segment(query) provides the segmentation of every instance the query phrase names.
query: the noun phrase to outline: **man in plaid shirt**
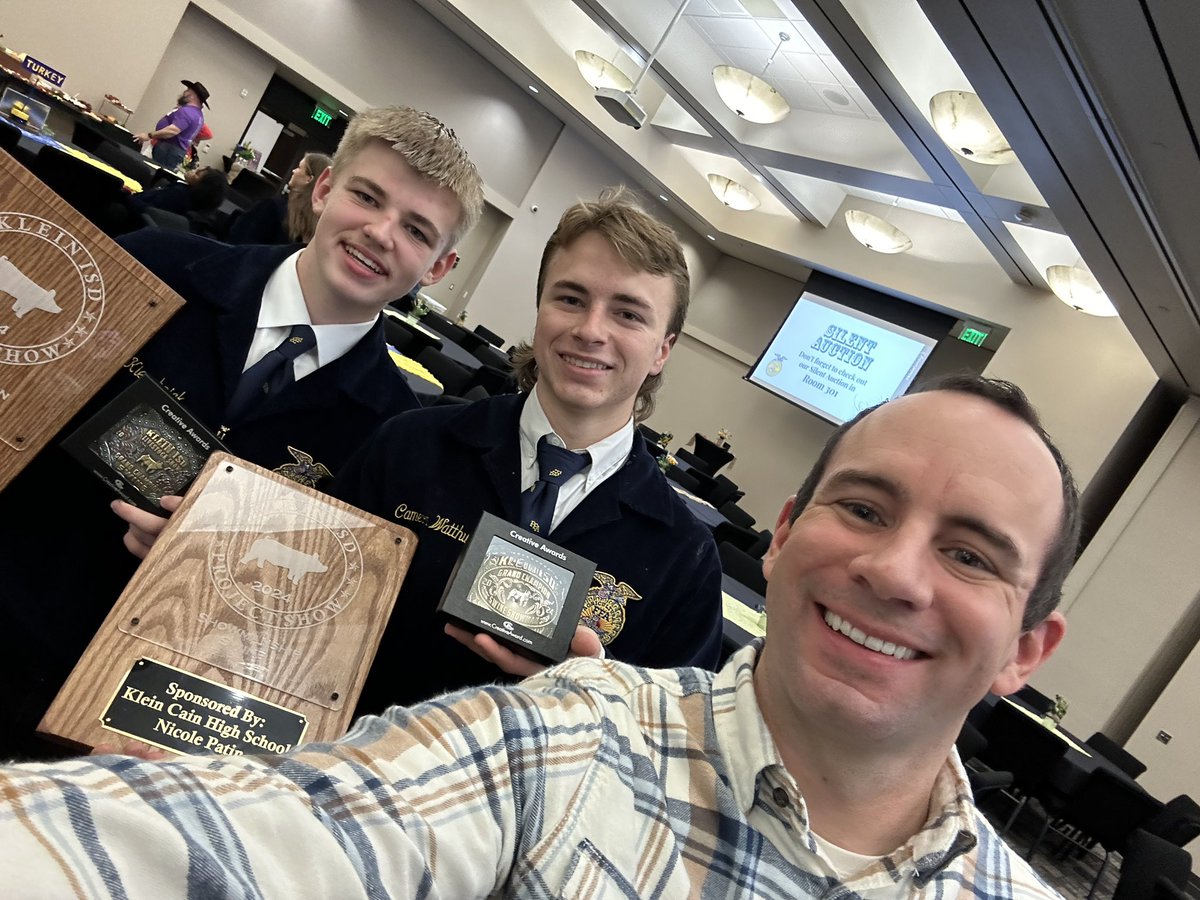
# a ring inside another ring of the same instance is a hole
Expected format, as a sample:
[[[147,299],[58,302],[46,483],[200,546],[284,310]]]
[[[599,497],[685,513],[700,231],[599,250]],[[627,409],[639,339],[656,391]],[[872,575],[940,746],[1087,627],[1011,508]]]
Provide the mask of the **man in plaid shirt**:
[[[575,659],[514,686],[485,686],[360,721],[345,739],[278,757],[186,758],[164,763],[112,756],[0,769],[0,858],[7,896],[622,897],[1056,897],[998,838],[975,808],[953,742],[968,711],[986,692],[1015,692],[1060,642],[1066,624],[1055,607],[1078,540],[1078,496],[1069,471],[1018,388],[965,375],[868,411],[835,432],[796,497],[784,506],[767,558],[769,639],[739,651],[717,675],[696,669],[653,671],[595,659]]]

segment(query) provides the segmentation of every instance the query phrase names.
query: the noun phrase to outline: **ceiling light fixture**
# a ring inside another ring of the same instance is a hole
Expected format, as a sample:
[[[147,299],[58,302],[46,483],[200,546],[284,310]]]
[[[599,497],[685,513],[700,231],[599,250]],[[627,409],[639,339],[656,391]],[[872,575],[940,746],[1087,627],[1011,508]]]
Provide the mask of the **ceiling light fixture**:
[[[782,120],[790,111],[790,106],[778,91],[761,77],[773,61],[781,48],[791,37],[785,32],[779,32],[779,43],[768,59],[759,76],[731,65],[716,66],[712,72],[714,83],[722,102],[740,117],[758,124],[771,124]]]
[[[748,211],[757,208],[760,204],[759,198],[742,184],[724,176],[714,173],[708,173],[707,178],[710,187],[716,197],[725,205],[735,210],[742,211]]]
[[[906,234],[881,217],[858,209],[853,209],[845,211],[845,219],[852,236],[867,248],[876,252],[890,254],[905,252],[913,247],[913,242]],[[894,208],[898,198],[893,203]]]
[[[1057,265],[1048,267],[1045,274],[1048,284],[1056,296],[1073,309],[1093,316],[1110,317],[1118,315],[1116,310],[1098,282],[1087,267],[1080,261],[1073,266]]]
[[[577,67],[585,80],[594,88],[609,88],[627,92],[634,86],[632,81],[616,64],[616,56],[620,53],[619,49],[611,62],[592,52],[584,50],[577,50],[574,55]]]
[[[943,91],[933,96],[929,102],[930,117],[934,128],[946,144],[958,155],[979,163],[996,166],[1015,161],[1016,155],[977,95],[967,91]]]
[[[629,88],[602,86],[595,87],[595,99],[615,120],[638,130],[645,122],[648,115],[636,98],[637,90],[672,30],[678,22],[686,8],[688,0],[682,1],[655,48],[645,62],[637,77]],[[578,62],[578,52],[576,56]]]

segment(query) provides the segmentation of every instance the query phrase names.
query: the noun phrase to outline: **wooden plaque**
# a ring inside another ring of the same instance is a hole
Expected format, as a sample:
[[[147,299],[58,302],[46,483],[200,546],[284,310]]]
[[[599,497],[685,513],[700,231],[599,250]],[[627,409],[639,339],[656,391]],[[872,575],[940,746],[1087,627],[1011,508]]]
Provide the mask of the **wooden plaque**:
[[[39,733],[82,749],[120,741],[120,733],[173,750],[236,753],[286,750],[303,740],[332,740],[345,732],[418,540],[411,531],[223,452],[213,454],[156,543],[112,609],[39,726]]]
[[[0,489],[4,488],[85,403],[181,305],[184,301],[9,155],[0,150]]]

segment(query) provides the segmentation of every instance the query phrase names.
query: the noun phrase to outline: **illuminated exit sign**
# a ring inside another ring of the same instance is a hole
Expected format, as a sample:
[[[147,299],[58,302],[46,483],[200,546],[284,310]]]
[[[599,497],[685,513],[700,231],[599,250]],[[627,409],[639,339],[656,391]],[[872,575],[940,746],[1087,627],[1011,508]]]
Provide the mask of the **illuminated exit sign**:
[[[969,327],[964,327],[959,335],[959,339],[963,341],[980,347],[988,336],[988,332]]]
[[[331,113],[317,106],[311,114],[311,118],[313,119],[323,126],[327,126],[331,123],[333,116]]]

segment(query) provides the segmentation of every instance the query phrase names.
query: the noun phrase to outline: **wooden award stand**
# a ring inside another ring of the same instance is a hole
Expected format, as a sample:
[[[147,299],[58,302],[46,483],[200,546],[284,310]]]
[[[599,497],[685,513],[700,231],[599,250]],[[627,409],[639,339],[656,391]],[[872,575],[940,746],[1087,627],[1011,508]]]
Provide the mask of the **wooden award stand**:
[[[181,305],[184,301],[9,155],[0,150],[0,491],[6,486],[84,404]]]
[[[103,624],[39,726],[38,732],[81,749],[119,741],[118,733],[179,752],[251,753],[283,752],[304,741],[333,740],[346,730],[417,541],[410,531],[226,453],[214,453]]]

